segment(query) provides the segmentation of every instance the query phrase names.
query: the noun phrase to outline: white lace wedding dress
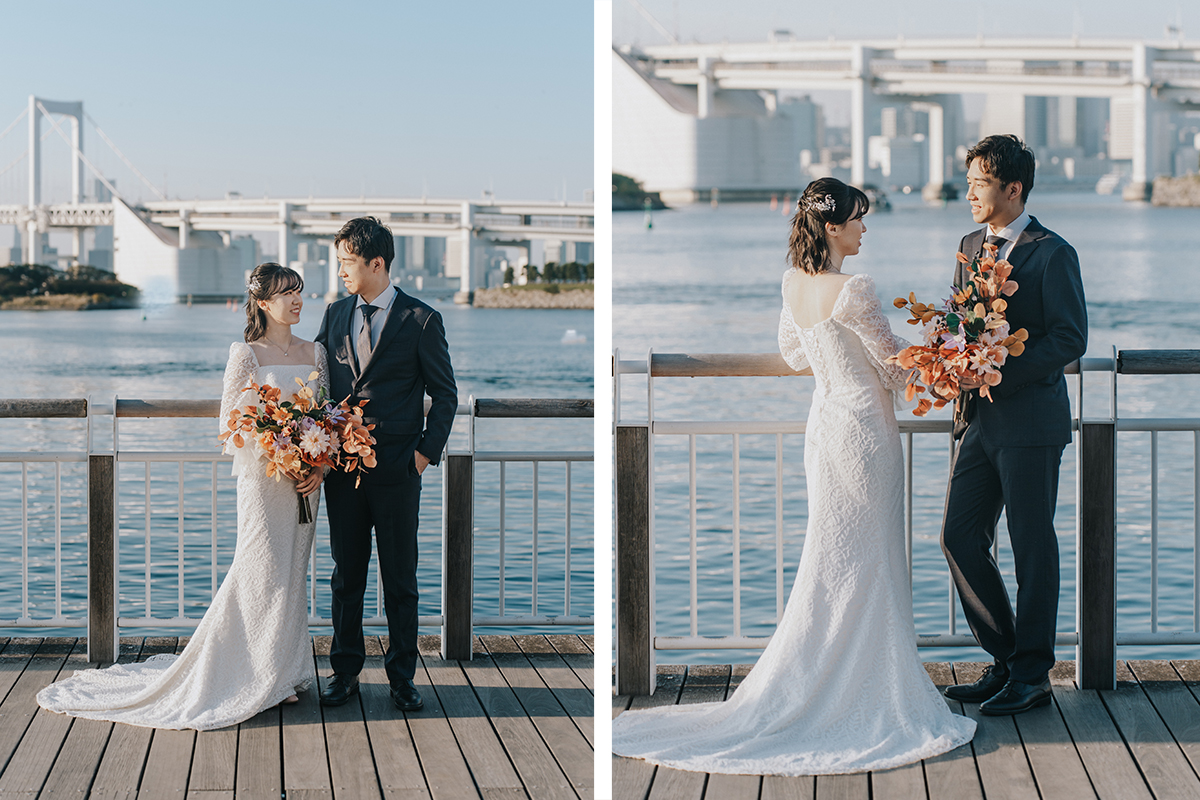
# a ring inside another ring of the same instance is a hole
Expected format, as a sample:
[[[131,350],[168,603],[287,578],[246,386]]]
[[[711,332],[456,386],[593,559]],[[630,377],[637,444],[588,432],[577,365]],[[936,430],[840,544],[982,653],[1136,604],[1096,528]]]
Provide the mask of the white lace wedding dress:
[[[786,361],[796,371],[811,365],[816,383],[807,425],[804,454],[808,493],[808,528],[794,586],[777,630],[750,673],[726,702],[676,705],[623,713],[613,721],[613,752],[676,768],[716,773],[796,775],[848,773],[891,768],[943,753],[971,741],[976,722],[953,714],[925,672],[917,652],[904,535],[904,478],[902,453],[890,390],[903,388],[905,371],[882,362],[907,344],[893,335],[868,275],[855,275],[844,283],[830,318],[808,329],[797,326],[785,301],[780,317],[779,346]]]
[[[315,523],[300,525],[294,480],[267,478],[259,455],[250,444],[240,449],[228,442],[226,451],[234,455],[233,475],[237,475],[237,542],[233,561],[209,607],[181,655],[157,655],[144,662],[78,671],[71,677],[47,686],[36,696],[41,707],[75,716],[156,728],[209,730],[239,723],[309,687],[315,674],[308,620],[306,576]],[[313,365],[276,365],[260,367],[250,346],[237,341],[231,345],[221,405],[221,426],[232,408],[250,402],[253,394],[241,391],[252,381],[282,388],[285,398],[315,370]],[[328,369],[323,346],[315,344],[318,381],[328,391]],[[319,493],[309,497],[315,521]]]

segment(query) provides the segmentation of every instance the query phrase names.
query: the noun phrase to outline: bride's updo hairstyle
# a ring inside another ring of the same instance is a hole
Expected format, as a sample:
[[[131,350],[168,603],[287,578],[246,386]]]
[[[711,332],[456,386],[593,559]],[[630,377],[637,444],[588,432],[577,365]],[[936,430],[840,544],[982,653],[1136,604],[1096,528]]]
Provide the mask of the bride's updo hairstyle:
[[[248,344],[264,337],[267,329],[267,318],[265,313],[258,305],[258,300],[266,301],[277,294],[298,289],[303,291],[304,281],[297,272],[274,262],[264,262],[256,267],[251,273],[247,286],[247,299],[246,306],[247,322],[244,332],[245,340]]]
[[[829,266],[829,251],[824,227],[826,223],[841,225],[851,220],[863,217],[869,211],[869,200],[863,192],[834,178],[826,177],[815,180],[809,184],[798,200],[796,213],[792,220],[788,258],[790,265],[808,274],[816,274],[826,271]]]

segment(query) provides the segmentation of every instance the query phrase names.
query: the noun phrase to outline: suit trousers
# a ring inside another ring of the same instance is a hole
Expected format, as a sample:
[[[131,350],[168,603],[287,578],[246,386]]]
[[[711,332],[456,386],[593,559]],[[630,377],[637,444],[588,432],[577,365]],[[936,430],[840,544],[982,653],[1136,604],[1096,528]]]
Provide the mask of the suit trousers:
[[[1019,682],[1036,684],[1045,678],[1054,662],[1054,643],[1059,594],[1059,554],[1053,522],[1057,498],[1060,461],[1064,445],[1025,447],[996,446],[984,440],[977,423],[967,428],[954,453],[941,538],[941,543],[970,628],[982,647]],[[1002,507],[1006,512],[1017,583],[1017,599],[1015,616],[1002,577],[991,551]]]
[[[326,502],[330,531],[331,551],[335,566],[331,579],[333,636],[330,658],[332,669],[337,674],[358,675],[365,661],[363,630],[363,607],[372,547],[371,534],[374,530],[389,638],[389,644],[384,659],[385,671],[391,684],[414,678],[417,656],[418,587],[417,582],[417,533],[421,477],[407,473],[399,483],[378,484],[365,477],[358,489],[354,488],[354,475],[332,472],[326,478]]]

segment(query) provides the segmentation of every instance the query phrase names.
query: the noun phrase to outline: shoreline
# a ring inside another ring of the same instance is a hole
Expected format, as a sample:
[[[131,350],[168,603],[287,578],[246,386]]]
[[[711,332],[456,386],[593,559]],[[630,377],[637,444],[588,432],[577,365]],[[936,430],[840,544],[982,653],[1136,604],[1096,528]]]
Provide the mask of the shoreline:
[[[18,297],[0,302],[0,310],[39,311],[68,310],[74,311],[120,309],[130,309],[139,307],[139,301],[126,298],[115,298],[100,294],[51,294],[28,297]]]
[[[548,291],[536,284],[534,288],[518,287],[479,289],[475,290],[471,306],[477,308],[539,309],[594,309],[594,291],[592,287],[572,289],[560,289],[554,292]],[[548,284],[557,288],[559,284]]]

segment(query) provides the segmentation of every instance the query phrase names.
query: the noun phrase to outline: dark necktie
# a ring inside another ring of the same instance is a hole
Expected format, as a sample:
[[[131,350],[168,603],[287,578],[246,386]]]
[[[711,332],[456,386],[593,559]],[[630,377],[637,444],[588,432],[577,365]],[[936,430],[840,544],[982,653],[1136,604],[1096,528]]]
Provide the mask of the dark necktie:
[[[360,372],[365,371],[365,367],[370,358],[372,346],[371,316],[378,308],[368,304],[362,306],[363,324],[356,341],[356,350]]]
[[[998,251],[1009,241],[1003,237],[995,235],[988,235],[986,238],[986,243],[994,246],[998,248],[995,258],[1000,261],[1001,257]]]

